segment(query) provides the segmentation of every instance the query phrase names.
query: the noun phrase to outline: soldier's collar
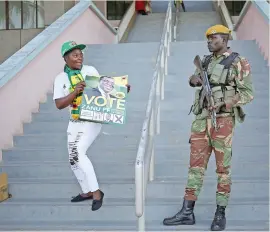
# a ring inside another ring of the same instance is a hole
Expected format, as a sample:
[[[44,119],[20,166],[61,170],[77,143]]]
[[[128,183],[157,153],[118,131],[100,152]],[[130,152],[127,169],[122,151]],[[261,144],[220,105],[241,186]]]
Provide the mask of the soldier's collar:
[[[230,48],[229,46],[227,49],[227,51],[220,55],[215,56],[213,53],[213,56],[217,58],[218,58],[222,56],[224,56],[226,59],[232,52]]]

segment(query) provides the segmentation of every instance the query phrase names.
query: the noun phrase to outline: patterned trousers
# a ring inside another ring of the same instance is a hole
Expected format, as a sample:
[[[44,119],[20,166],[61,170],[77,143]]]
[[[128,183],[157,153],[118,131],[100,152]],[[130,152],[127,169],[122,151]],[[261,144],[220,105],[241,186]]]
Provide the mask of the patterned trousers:
[[[217,118],[218,132],[212,127],[211,119],[195,120],[192,124],[190,142],[191,145],[190,150],[190,165],[188,175],[188,179],[185,191],[185,199],[196,201],[200,193],[203,183],[204,174],[211,154],[213,150],[215,154],[216,165],[217,181],[216,204],[222,206],[227,206],[231,190],[231,169],[232,147],[232,140],[235,123],[233,117],[221,117]]]

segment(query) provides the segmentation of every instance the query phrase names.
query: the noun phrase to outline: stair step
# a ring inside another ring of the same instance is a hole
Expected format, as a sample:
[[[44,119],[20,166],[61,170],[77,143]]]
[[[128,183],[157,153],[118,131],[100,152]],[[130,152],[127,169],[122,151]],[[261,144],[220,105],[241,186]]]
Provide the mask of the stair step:
[[[11,178],[52,178],[57,176],[59,178],[67,178],[65,177],[73,178],[73,173],[70,167],[69,162],[67,156],[67,162],[41,162],[43,163],[29,162],[11,163],[3,164],[3,171],[7,172],[8,176]],[[117,163],[113,162],[107,163],[97,163],[93,160],[92,162],[97,176],[98,177],[104,178],[108,176],[108,173],[110,173],[110,176],[115,178],[117,177],[121,178],[122,175],[129,178],[134,178],[134,163],[126,163],[122,162],[122,163],[117,162]]]
[[[17,183],[9,182],[9,191],[14,199],[24,201],[34,201],[30,204],[36,203],[39,199],[41,201],[50,199],[69,202],[72,196],[76,196],[81,190],[76,180],[65,183],[48,183],[41,180],[37,183],[26,182]],[[261,204],[266,202],[269,200],[268,191],[268,182],[263,180],[258,182],[249,182],[233,181],[232,186],[233,190],[231,196],[230,204],[239,205],[256,203],[257,204]],[[184,188],[187,180],[171,183],[153,181],[148,184],[146,194],[147,200],[147,204],[152,205],[159,201],[159,204],[172,204],[183,199]],[[134,204],[135,190],[135,183],[112,183],[110,184],[104,183],[99,184],[101,190],[107,195],[106,201],[106,205],[111,204],[117,205],[127,204],[131,205]],[[208,201],[210,205],[215,203],[216,179],[211,179],[206,176],[200,196],[201,203],[206,204]],[[256,200],[254,198],[254,193],[255,189],[261,189],[257,194]],[[119,198],[119,193],[121,193],[121,198]],[[31,191],[31,195],[29,195],[29,191]],[[168,198],[165,196],[171,196]]]
[[[67,141],[66,136],[63,132],[63,135],[55,136],[52,138],[46,135],[28,136],[16,136],[14,139],[14,146],[20,147],[44,148],[48,147],[51,148],[66,147]],[[190,135],[190,125],[183,127],[175,126],[174,130],[171,129],[169,133],[169,123],[165,123],[160,126],[163,134],[169,135],[164,138],[157,137],[157,141],[156,146],[161,147],[172,146],[175,150],[175,146],[184,145],[188,143]],[[262,134],[266,135],[262,138],[258,137],[254,137],[254,135],[247,135],[244,137],[242,136],[250,131],[250,128],[245,127],[240,128],[235,131],[234,142],[240,146],[247,146],[251,145],[258,146],[264,146],[268,145],[269,132],[268,128],[265,128],[260,131],[259,127],[253,126],[252,128],[255,135],[259,136]],[[121,147],[126,146],[131,148],[135,147],[139,144],[140,138],[140,134],[139,132],[134,135],[115,135],[114,133],[107,135],[102,134],[96,139],[95,143],[102,144],[106,144],[105,147],[108,148],[116,146],[117,141],[121,141]],[[266,127],[269,124],[265,124]],[[39,130],[42,131],[42,129]]]
[[[40,231],[45,230],[54,230],[77,231],[87,231],[91,230],[100,231],[137,231],[137,222],[133,220],[129,220],[119,222],[112,220],[107,220],[103,219],[101,224],[101,221],[87,220],[77,220],[73,219],[71,220],[51,221],[49,222],[40,220],[30,221],[24,221],[14,220],[10,221],[6,220],[1,222],[1,227],[4,230],[23,230],[27,231],[35,229]],[[209,230],[212,220],[212,219],[205,220],[203,216],[201,217],[196,217],[197,221],[196,225],[166,226],[162,225],[163,217],[156,220],[146,221],[146,227],[147,231],[177,231],[180,229],[183,231],[204,231]],[[268,220],[247,221],[243,220],[231,219],[226,226],[226,231],[268,231],[269,229]]]
[[[4,162],[27,162],[31,159],[31,162],[42,162],[46,161],[61,162],[68,162],[68,155],[67,150],[64,146],[63,148],[53,149],[38,149],[31,149],[15,148],[8,150],[3,151],[3,158]],[[95,160],[95,162],[100,162],[109,159],[113,157],[115,161],[116,160],[121,160],[121,162],[135,162],[137,152],[137,148],[132,148],[124,147],[119,150],[119,148],[115,147],[109,150],[102,147],[97,146],[93,145],[88,151],[87,154],[90,158]],[[247,162],[259,164],[264,163],[269,159],[268,155],[269,145],[266,145],[259,148],[252,146],[235,146],[233,150],[233,163],[242,163]],[[177,163],[188,164],[190,149],[188,144],[179,148],[181,149],[174,149],[167,147],[155,149],[155,162],[159,163],[172,161]]]
[[[3,161],[15,161],[17,162],[30,160],[34,162],[37,161],[43,162],[43,161],[68,162],[68,152],[66,146],[57,148],[43,148],[45,149],[39,148],[34,149],[28,148],[12,148],[11,150],[7,150],[3,151]],[[137,147],[121,147],[121,150],[118,146],[112,147],[109,150],[107,147],[94,145],[89,148],[87,155],[91,157],[95,156],[95,161],[101,161],[109,159],[118,159],[123,162],[127,162],[134,161],[137,153]]]
[[[22,230],[29,231],[33,230],[42,231],[54,231],[58,230],[73,231],[87,231],[91,230],[100,231],[112,231],[112,227],[116,231],[135,231],[137,228],[137,224],[135,220],[126,220],[121,222],[109,219],[103,219],[102,222],[99,220],[91,220],[87,219],[83,220],[77,219],[76,221],[77,216],[75,218],[68,220],[69,219],[57,221],[46,221],[42,220],[28,221],[23,220],[23,221],[18,220],[14,221],[5,220],[1,220],[1,228],[4,230]],[[89,212],[91,209],[89,205]]]
[[[172,132],[177,131],[189,130],[194,117],[193,115],[188,115],[188,109],[187,111],[175,109],[174,111],[170,106],[174,104],[172,102],[167,104],[164,102],[161,107],[161,125],[162,133],[169,134]],[[27,136],[30,136],[27,138],[32,138],[35,136],[39,137],[44,136],[46,137],[51,135],[52,133],[58,136],[66,137],[66,133],[68,126],[68,122],[33,122],[29,124],[24,124],[24,136],[14,136],[15,141],[18,139],[22,139]],[[122,125],[117,126],[115,125],[103,125],[101,134],[100,138],[104,139],[110,136],[113,136],[117,138],[123,138],[126,136],[132,137],[137,140],[140,135],[142,131],[143,125],[143,121],[139,121],[135,123],[129,123]],[[243,108],[247,115],[244,123],[237,126],[236,131],[249,130],[250,126],[251,127],[259,132],[265,132],[269,123],[264,114],[259,118],[259,113],[266,111],[267,107],[265,108],[260,107],[262,110],[252,112],[245,109],[249,107]],[[174,116],[172,121],[166,121],[167,116]],[[185,120],[185,124],[178,120],[178,118]],[[248,109],[252,109],[251,105]]]
[[[61,134],[56,134],[52,137],[51,137],[47,135],[39,134],[41,135],[32,135],[16,136],[14,139],[14,146],[23,147],[59,147],[66,146],[67,142],[67,137],[66,133]],[[123,147],[124,146],[134,146],[138,144],[140,135],[140,131],[139,131],[133,135],[121,135],[109,134],[111,135],[100,134],[100,135],[95,142],[98,143],[105,145],[107,147],[115,146],[117,142],[117,141],[121,141]]]
[[[76,179],[74,175],[62,178],[55,177],[51,178],[46,177],[44,178],[37,177],[33,178],[13,178],[9,177],[9,183],[14,184],[28,183],[31,184],[37,183],[42,184],[40,183],[59,184],[69,184],[71,183],[78,184]],[[99,183],[103,185],[108,184],[135,184],[135,177],[122,177],[108,176],[106,177],[99,177],[98,179]],[[159,176],[155,175],[154,180],[155,183],[171,184],[175,184],[175,183],[179,184],[183,186],[186,184],[187,179],[187,175],[183,176]],[[234,176],[231,182],[235,183],[268,183],[270,179],[266,176],[264,177],[256,176]],[[209,175],[207,171],[205,178],[205,183],[211,182],[216,184],[217,176],[213,175]],[[208,168],[215,170],[214,166],[213,168]]]
[[[163,29],[166,13],[167,12],[162,12],[164,13],[154,13],[150,14],[146,17],[142,15],[137,15],[135,23],[131,31],[129,32],[128,37],[128,42],[136,42],[141,44],[141,42],[160,42],[161,37]]]
[[[38,134],[43,133],[41,134],[56,133],[63,133],[63,136],[66,132],[68,127],[68,122],[59,122],[55,121],[57,122],[35,122],[28,124],[24,124],[24,134]],[[133,132],[141,131],[143,126],[143,121],[138,121],[135,123],[128,123],[121,125],[103,125],[102,129],[105,133],[112,134],[124,135],[130,132],[135,131]]]
[[[91,202],[87,202],[72,204],[73,203],[54,201],[51,200],[47,202],[45,201],[33,204],[30,202],[13,202],[13,198],[8,201],[3,203],[0,209],[1,221],[9,221],[12,216],[14,224],[18,217],[20,221],[24,220],[25,222],[36,221],[40,221],[53,223],[58,222],[63,222],[67,220],[67,218],[78,218],[82,220],[96,221],[103,224],[104,219],[108,218],[116,224],[120,224],[124,221],[131,221],[136,222],[136,218],[134,216],[135,210],[135,206],[122,206],[108,205],[104,204],[100,210],[93,212],[91,210]],[[255,206],[249,205],[230,205],[227,209],[227,219],[231,226],[236,219],[245,211],[245,221],[251,221],[257,224],[257,218],[253,218],[255,213],[261,220],[266,222],[268,219],[268,205],[260,205],[256,204]],[[162,223],[163,218],[174,215],[179,210],[180,204],[178,201],[170,205],[149,205],[145,207],[147,217],[147,221],[159,221]],[[198,207],[196,209],[197,220],[204,219],[212,220],[215,210],[215,203],[211,205],[207,204],[208,207]]]
[[[6,171],[10,178],[52,178],[57,176],[59,178],[72,178],[73,176],[68,160],[65,162],[20,162],[4,163],[2,168],[5,173]],[[98,178],[100,177],[104,179],[110,172],[110,176],[116,178],[121,178],[122,175],[126,178],[134,178],[135,172],[135,162],[130,163],[118,162],[107,162],[97,163],[93,158],[92,162]],[[163,177],[186,176],[188,172],[188,165],[180,163],[170,162],[165,163],[157,163],[155,166],[155,175],[158,177]],[[237,167],[237,171],[233,172],[232,173],[233,178],[240,178],[245,175],[250,176],[263,177],[268,174],[269,170],[269,163],[260,164],[258,169],[254,169],[254,163],[243,163],[242,165],[238,164]],[[207,171],[207,175],[216,177],[215,169],[214,167],[212,171],[211,169]],[[209,162],[209,168],[212,164],[214,166],[214,160]],[[167,165],[167,168],[164,166]]]

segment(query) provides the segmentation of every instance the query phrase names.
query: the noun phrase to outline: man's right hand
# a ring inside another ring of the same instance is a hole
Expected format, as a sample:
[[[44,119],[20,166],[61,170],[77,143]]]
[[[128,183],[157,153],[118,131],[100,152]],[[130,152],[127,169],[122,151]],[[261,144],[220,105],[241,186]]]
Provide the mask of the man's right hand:
[[[190,84],[193,86],[201,86],[202,85],[202,81],[200,77],[201,76],[193,75],[192,75],[190,79]]]
[[[72,104],[77,95],[83,91],[86,85],[84,81],[80,82],[76,85],[76,86],[73,92],[68,95],[65,97],[60,98],[55,100],[56,107],[59,109],[63,109]]]
[[[82,82],[79,82],[76,86],[74,91],[76,94],[77,95],[81,93],[84,89],[86,85],[84,81],[80,81]]]

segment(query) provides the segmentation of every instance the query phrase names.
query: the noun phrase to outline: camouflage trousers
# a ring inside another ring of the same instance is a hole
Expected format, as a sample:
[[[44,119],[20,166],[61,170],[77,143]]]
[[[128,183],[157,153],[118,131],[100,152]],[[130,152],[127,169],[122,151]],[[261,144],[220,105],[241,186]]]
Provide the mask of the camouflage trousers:
[[[217,205],[223,206],[227,206],[231,189],[231,171],[232,143],[232,139],[234,130],[235,122],[233,117],[221,117],[217,119],[217,124],[219,128],[217,132],[213,127],[210,119],[195,120],[192,124],[190,142],[190,165],[188,175],[188,179],[185,191],[185,199],[196,201],[202,188],[204,175],[207,168],[207,165],[212,152],[214,150],[216,163],[217,182],[216,201]]]

